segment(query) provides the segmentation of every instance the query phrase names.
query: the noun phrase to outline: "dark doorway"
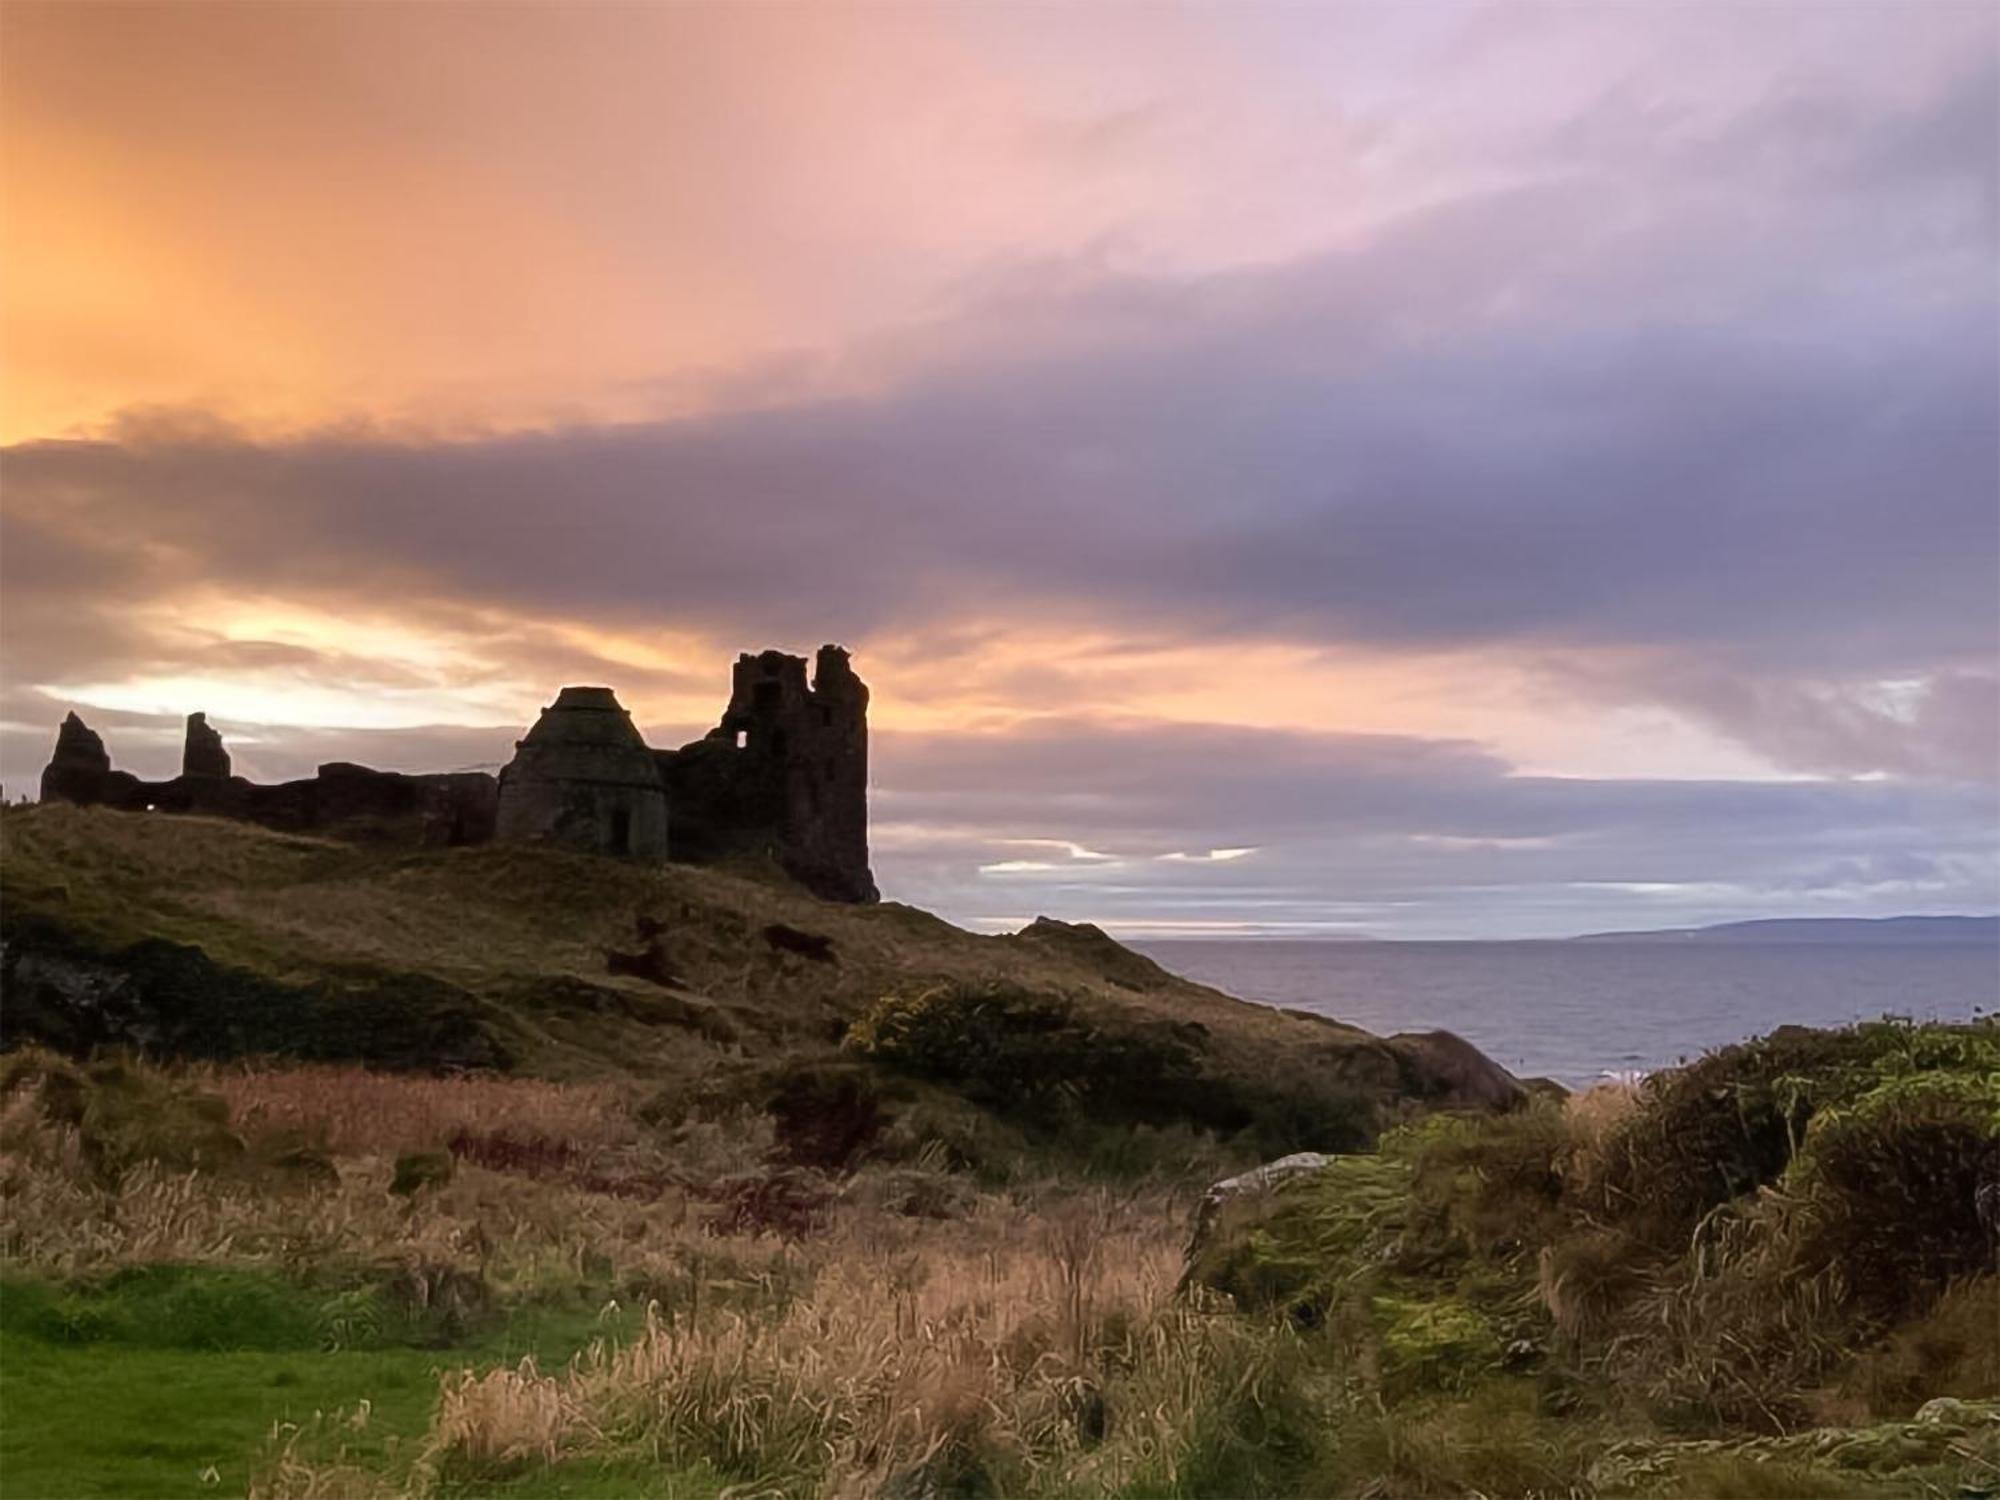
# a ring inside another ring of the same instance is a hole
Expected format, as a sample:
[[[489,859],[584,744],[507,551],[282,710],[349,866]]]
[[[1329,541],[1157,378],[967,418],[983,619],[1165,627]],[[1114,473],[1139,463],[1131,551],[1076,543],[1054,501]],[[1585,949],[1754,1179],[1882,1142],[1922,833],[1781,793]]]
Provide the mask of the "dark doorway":
[[[619,808],[613,810],[610,815],[610,846],[613,853],[624,855],[631,853],[631,814],[629,809]]]

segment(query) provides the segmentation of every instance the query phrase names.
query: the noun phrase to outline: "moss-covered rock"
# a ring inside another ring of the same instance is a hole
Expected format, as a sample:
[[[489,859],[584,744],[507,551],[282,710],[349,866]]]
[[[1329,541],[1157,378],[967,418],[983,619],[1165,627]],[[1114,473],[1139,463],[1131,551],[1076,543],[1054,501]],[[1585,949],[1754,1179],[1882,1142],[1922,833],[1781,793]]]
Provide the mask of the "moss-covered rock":
[[[1944,1484],[1963,1468],[1970,1480],[1980,1466],[2000,1456],[2000,1401],[1937,1400],[1923,1406],[1912,1420],[1853,1427],[1822,1427],[1784,1436],[1743,1440],[1719,1439],[1669,1441],[1631,1440],[1613,1444],[1590,1468],[1591,1485],[1606,1496],[1690,1493],[1677,1483],[1700,1473],[1718,1474],[1727,1467],[1822,1475],[1835,1480],[1844,1475],[1880,1480],[1904,1479],[1908,1489],[1867,1493],[1945,1493]],[[1985,1486],[1974,1484],[1958,1493],[1980,1494]]]

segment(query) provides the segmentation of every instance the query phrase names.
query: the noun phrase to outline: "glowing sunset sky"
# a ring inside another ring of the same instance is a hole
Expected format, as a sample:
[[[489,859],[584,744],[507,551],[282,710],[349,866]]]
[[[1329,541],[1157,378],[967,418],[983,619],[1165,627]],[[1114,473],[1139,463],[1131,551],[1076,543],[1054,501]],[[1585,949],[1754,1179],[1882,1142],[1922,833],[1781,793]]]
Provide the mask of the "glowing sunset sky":
[[[2000,23],[1989,4],[1618,6],[33,5],[0,13],[5,260],[0,408],[0,780],[29,791],[70,706],[132,771],[170,773],[186,711],[208,710],[247,775],[276,780],[337,757],[415,770],[494,763],[562,682],[610,682],[658,745],[698,734],[719,711],[737,650],[843,641],[875,691],[875,856],[884,893],[988,926],[1048,913],[1128,930],[1518,936],[1770,916],[2000,908]]]

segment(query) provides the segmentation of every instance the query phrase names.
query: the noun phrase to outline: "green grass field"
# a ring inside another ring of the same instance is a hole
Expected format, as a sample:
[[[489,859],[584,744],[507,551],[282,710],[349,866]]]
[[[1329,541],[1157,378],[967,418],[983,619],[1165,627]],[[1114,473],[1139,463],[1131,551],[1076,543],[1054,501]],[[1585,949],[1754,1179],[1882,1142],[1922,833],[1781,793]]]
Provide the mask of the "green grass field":
[[[629,1312],[598,1313],[581,1306],[529,1307],[502,1313],[475,1338],[440,1347],[327,1348],[329,1298],[261,1273],[167,1267],[112,1279],[105,1287],[81,1291],[16,1277],[0,1284],[0,1493],[25,1500],[113,1497],[143,1500],[243,1492],[280,1424],[309,1425],[322,1418],[343,1426],[340,1444],[357,1463],[394,1469],[399,1445],[422,1435],[437,1405],[440,1371],[510,1365],[531,1354],[543,1368],[558,1368],[595,1338],[616,1339],[636,1321]],[[620,1465],[602,1476],[587,1469],[545,1473],[530,1491],[538,1495],[633,1494],[634,1469]],[[701,1494],[691,1480],[674,1493]]]

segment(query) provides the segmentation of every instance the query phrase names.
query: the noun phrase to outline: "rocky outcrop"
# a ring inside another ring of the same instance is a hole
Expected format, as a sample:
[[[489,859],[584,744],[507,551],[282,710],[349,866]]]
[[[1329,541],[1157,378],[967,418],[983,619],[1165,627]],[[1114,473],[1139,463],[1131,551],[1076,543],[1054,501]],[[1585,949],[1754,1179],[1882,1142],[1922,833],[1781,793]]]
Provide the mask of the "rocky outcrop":
[[[1908,1494],[1941,1493],[1918,1472],[2000,1441],[2000,1400],[1968,1400],[1944,1397],[1927,1401],[1910,1420],[1857,1427],[1821,1427],[1779,1436],[1748,1439],[1631,1440],[1615,1443],[1591,1465],[1588,1477],[1593,1490],[1607,1496],[1666,1493],[1688,1494],[1686,1467],[1707,1460],[1731,1458],[1755,1464],[1810,1465],[1832,1481],[1848,1475],[1868,1483],[1867,1493],[1887,1493],[1900,1474],[1909,1481]],[[1988,1492],[1968,1486],[1957,1490],[1962,1495]]]
[[[105,1047],[153,1055],[216,1059],[268,1055],[323,1061],[352,1061],[383,1068],[431,1071],[508,1067],[512,1058],[487,1009],[463,991],[427,976],[354,967],[307,982],[288,983],[217,963],[198,947],[151,938],[120,948],[102,948],[51,923],[11,916],[0,934],[0,987],[7,999],[0,1017],[0,1048],[36,1043],[81,1056]]]
[[[1448,1031],[1438,1030],[1424,1033],[1401,1033],[1386,1039],[1386,1044],[1397,1056],[1407,1088],[1419,1100],[1442,1107],[1488,1111],[1508,1111],[1526,1102],[1529,1093],[1523,1083],[1464,1039]]]
[[[225,748],[220,734],[208,724],[204,713],[196,712],[189,715],[187,720],[182,763],[182,776],[227,779],[231,773],[231,759]]]
[[[1066,922],[1040,915],[1034,921],[1014,935],[1014,940],[1057,952],[1093,968],[1119,987],[1136,991],[1156,988],[1170,979],[1165,971],[1154,961],[1117,942],[1095,924]]]

